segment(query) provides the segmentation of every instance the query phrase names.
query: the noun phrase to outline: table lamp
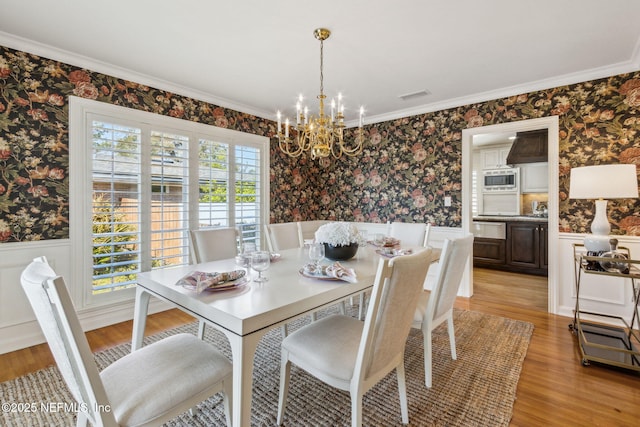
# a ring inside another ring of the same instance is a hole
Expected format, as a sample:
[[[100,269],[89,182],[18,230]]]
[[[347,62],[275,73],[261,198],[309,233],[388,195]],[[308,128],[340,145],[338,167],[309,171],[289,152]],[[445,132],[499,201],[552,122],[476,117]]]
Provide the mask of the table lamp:
[[[614,164],[612,165],[600,165],[571,168],[569,199],[595,199],[596,212],[591,225],[591,234],[585,236],[584,243],[585,249],[590,252],[609,251],[609,234],[611,229],[607,215],[607,199],[632,198],[638,198],[638,182],[635,164]]]

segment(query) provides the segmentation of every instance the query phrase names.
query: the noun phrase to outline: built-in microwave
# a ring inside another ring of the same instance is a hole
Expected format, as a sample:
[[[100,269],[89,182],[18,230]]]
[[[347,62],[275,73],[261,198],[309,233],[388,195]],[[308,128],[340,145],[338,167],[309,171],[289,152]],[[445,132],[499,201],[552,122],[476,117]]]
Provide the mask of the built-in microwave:
[[[505,168],[501,169],[483,170],[483,182],[482,186],[483,192],[519,192],[519,168]]]

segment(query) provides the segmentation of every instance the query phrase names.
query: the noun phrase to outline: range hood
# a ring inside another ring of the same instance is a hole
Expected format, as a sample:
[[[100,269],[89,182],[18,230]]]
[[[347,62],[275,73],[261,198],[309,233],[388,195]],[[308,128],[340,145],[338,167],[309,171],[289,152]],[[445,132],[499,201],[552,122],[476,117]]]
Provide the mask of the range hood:
[[[506,164],[511,165],[525,163],[548,162],[548,133],[547,129],[541,129],[523,132],[518,132],[506,159]]]

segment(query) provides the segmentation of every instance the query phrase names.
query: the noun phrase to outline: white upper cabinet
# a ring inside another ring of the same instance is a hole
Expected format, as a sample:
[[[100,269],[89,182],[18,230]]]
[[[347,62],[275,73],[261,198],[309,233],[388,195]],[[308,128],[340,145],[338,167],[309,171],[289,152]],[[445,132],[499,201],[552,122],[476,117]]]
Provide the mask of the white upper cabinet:
[[[496,169],[508,167],[510,166],[505,162],[511,147],[511,145],[506,145],[502,146],[497,146],[480,150],[482,167],[484,169]]]
[[[520,164],[521,188],[521,193],[544,193],[548,192],[548,187],[549,171],[547,162]]]

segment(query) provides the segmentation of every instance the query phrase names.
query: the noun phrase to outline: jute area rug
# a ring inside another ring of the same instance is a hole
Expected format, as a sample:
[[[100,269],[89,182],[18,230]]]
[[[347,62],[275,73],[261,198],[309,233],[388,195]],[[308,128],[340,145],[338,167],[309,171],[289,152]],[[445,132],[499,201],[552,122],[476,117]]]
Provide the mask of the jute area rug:
[[[410,426],[507,426],[511,418],[518,380],[533,329],[532,324],[470,311],[454,311],[458,360],[451,360],[446,325],[442,325],[433,333],[433,388],[427,389],[424,384],[423,351],[422,333],[418,330],[412,330],[407,342],[405,359]],[[0,420],[2,426],[75,426],[75,413],[42,409],[41,402],[47,408],[55,408],[60,402],[69,404],[73,401],[56,367],[52,367],[0,384],[0,399],[2,403],[36,404],[31,412],[14,412],[3,409]],[[350,426],[350,398],[348,393],[330,387],[294,366],[292,370],[289,398],[284,422],[284,426]],[[274,426],[276,421],[281,336],[279,328],[268,333],[259,344],[254,364],[252,426]],[[365,395],[363,402],[363,426],[401,426],[401,420],[396,377],[394,371]],[[220,396],[216,395],[199,405],[199,412],[193,417],[186,413],[166,425],[170,426],[226,426]],[[130,351],[130,344],[125,344],[96,354],[96,362],[101,370]],[[230,358],[230,351],[226,338],[209,326],[206,339],[220,348]],[[195,333],[196,322],[146,339],[151,342],[174,333],[183,331]],[[293,323],[293,329],[307,323],[309,319],[301,319]]]

